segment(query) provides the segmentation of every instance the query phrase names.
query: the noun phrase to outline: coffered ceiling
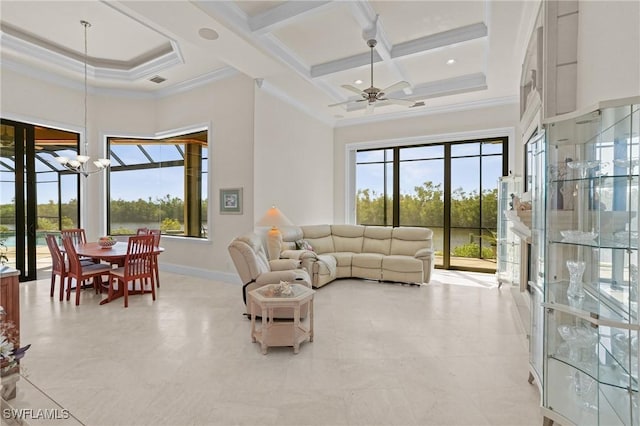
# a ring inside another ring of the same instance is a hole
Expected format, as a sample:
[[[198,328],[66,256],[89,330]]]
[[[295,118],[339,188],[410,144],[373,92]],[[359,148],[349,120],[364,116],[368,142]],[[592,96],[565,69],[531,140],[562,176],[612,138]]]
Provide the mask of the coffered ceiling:
[[[259,86],[310,114],[329,122],[346,122],[364,118],[366,101],[331,107],[327,105],[361,99],[358,94],[341,86],[350,85],[362,90],[372,85],[368,39],[375,39],[373,86],[383,89],[399,81],[409,82],[408,87],[386,96],[426,104],[416,108],[379,102],[368,120],[407,114],[422,114],[465,106],[516,102],[527,27],[537,2],[475,0],[469,1],[179,1],[1,1],[0,5],[2,67],[69,86],[82,87],[84,64],[84,29],[79,21],[88,20],[88,78],[92,92],[141,97],[162,97],[241,72],[255,79]]]

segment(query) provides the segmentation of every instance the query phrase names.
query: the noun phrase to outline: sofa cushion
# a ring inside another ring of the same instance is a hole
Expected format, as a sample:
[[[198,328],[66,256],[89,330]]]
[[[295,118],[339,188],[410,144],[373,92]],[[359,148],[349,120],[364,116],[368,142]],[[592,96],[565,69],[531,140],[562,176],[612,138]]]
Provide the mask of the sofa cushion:
[[[335,252],[330,225],[314,225],[310,226],[301,226],[303,233],[305,241],[306,240],[312,245],[316,253],[328,253]]]
[[[352,267],[369,268],[375,268],[379,269],[382,267],[383,255],[378,253],[362,253],[358,254],[354,254],[352,258]]]
[[[316,263],[318,269],[313,273],[317,272],[320,275],[324,276],[326,275],[330,277],[331,279],[335,279],[336,273],[337,263],[335,257],[329,254],[324,254],[322,255],[318,255],[318,259]]]
[[[429,248],[431,247],[432,232],[430,229],[414,227],[399,227],[397,228],[393,228],[392,235],[390,254],[395,255],[399,255],[414,256],[420,249]]]
[[[399,272],[417,272],[422,273],[423,268],[423,264],[421,260],[415,258],[402,255],[391,255],[383,257],[382,262],[382,269],[387,270]]]
[[[367,226],[365,229],[364,234],[362,253],[377,253],[386,255],[390,254],[392,232],[392,228],[390,227]]]
[[[363,236],[365,227],[361,225],[331,225],[332,237],[333,235],[334,248],[336,252],[353,252],[358,253],[362,252]]]
[[[296,226],[287,226],[280,229],[282,236],[282,246],[281,250],[296,250],[296,246],[295,241],[303,238],[302,230]]]
[[[352,261],[352,265],[351,269],[353,277],[360,278],[378,280],[382,279],[382,271],[381,266],[384,255],[376,253],[363,253],[361,254],[354,254]]]
[[[335,252],[329,254],[334,257],[336,260],[336,265],[339,267],[350,267],[352,263],[352,258],[354,254],[355,253],[349,252]]]

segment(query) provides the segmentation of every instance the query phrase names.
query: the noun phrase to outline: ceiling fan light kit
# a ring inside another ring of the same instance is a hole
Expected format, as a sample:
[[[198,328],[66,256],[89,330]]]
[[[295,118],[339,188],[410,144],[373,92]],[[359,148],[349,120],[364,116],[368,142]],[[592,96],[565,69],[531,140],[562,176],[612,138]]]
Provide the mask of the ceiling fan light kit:
[[[373,66],[374,60],[373,55],[373,51],[378,42],[372,38],[367,40],[367,44],[370,49],[370,78],[371,84],[369,88],[362,90],[352,85],[347,84],[340,86],[345,89],[360,95],[362,99],[349,100],[329,105],[330,107],[355,103],[367,102],[365,112],[365,114],[371,114],[378,103],[388,103],[411,107],[425,106],[423,101],[416,102],[411,100],[395,98],[390,98],[385,95],[402,90],[410,86],[409,82],[403,81],[397,82],[382,90],[374,86],[373,81]]]

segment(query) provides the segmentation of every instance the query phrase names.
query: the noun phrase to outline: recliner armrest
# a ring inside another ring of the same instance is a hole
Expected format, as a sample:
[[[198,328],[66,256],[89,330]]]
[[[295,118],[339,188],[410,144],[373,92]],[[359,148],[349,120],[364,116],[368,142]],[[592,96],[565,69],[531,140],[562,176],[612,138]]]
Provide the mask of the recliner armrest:
[[[269,262],[271,271],[282,271],[295,269],[300,266],[300,260],[294,259],[277,259],[275,260],[270,260]]]
[[[414,256],[416,258],[432,258],[434,254],[434,250],[432,249],[431,249],[424,248],[417,251]]]
[[[315,252],[308,250],[285,250],[281,252],[280,257],[286,259],[295,259],[299,260],[310,259],[317,259],[317,255]]]

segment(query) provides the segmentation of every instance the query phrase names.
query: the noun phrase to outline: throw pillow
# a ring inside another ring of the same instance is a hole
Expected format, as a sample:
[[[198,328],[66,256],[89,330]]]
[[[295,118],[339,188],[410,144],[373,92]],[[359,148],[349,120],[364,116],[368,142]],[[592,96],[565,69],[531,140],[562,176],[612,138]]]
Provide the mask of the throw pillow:
[[[299,250],[306,250],[313,251],[313,247],[309,244],[309,242],[303,239],[301,239],[296,241],[296,248]]]

